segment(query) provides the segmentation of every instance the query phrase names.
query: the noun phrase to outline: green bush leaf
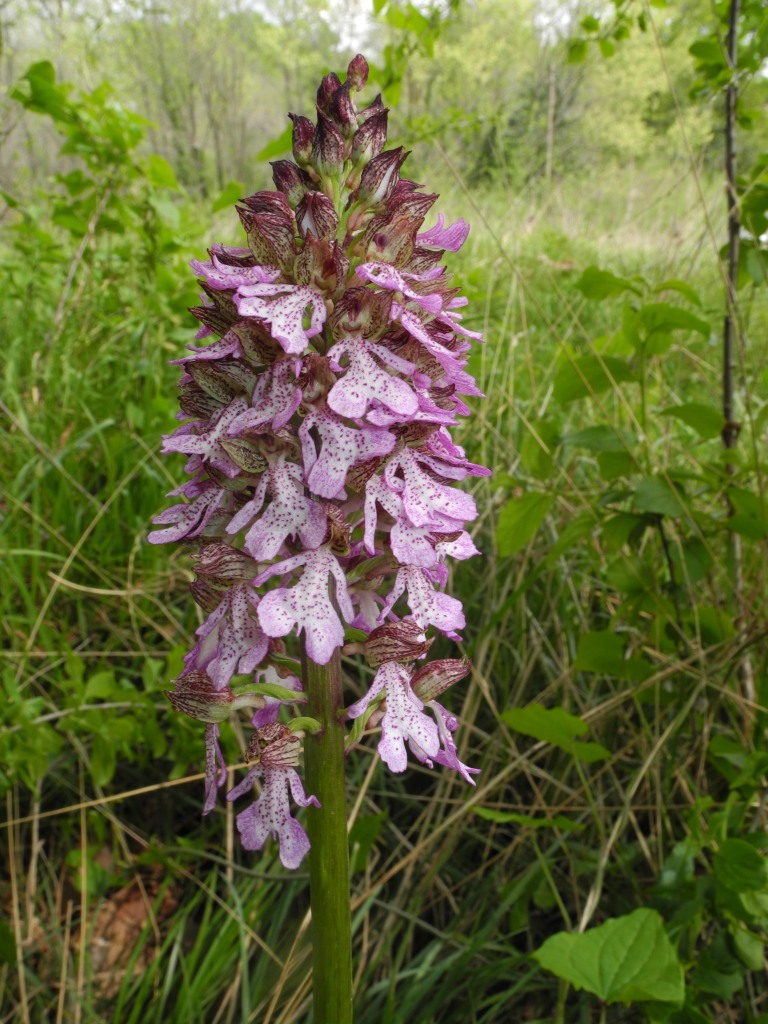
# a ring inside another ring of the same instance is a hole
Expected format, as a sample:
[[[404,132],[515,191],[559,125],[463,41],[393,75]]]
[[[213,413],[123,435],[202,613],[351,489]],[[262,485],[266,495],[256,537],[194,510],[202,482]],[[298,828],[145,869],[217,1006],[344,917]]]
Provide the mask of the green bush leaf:
[[[675,417],[693,428],[702,438],[709,439],[719,437],[724,423],[723,412],[713,405],[695,402],[689,402],[662,410],[662,415]]]
[[[592,762],[610,757],[610,753],[606,748],[596,743],[576,741],[576,737],[584,735],[589,727],[579,718],[560,708],[546,709],[543,705],[534,703],[524,708],[507,709],[500,716],[501,720],[515,730],[538,740],[546,742],[558,747],[586,762]]]
[[[640,511],[675,517],[680,517],[686,514],[686,507],[679,493],[668,480],[658,477],[646,477],[637,484],[633,498],[633,506]]]
[[[734,893],[757,892],[768,890],[768,862],[764,856],[749,843],[741,839],[731,838],[723,842],[714,858],[713,867],[715,878]]]
[[[292,145],[292,135],[293,127],[290,123],[281,134],[266,144],[256,156],[256,161],[268,160],[274,157],[280,156],[291,151]]]
[[[583,828],[581,824],[563,815],[557,815],[553,818],[537,817],[515,812],[507,812],[485,807],[475,807],[475,812],[480,818],[501,824],[514,824],[533,829],[556,827],[563,831],[577,831]]]
[[[175,191],[179,191],[178,183],[173,169],[167,160],[161,156],[156,154],[151,154],[147,159],[148,178],[153,185],[160,187],[164,187]]]
[[[641,327],[645,330],[647,338],[656,333],[666,334],[676,330],[687,330],[697,332],[705,338],[709,337],[711,329],[708,323],[687,310],[667,303],[649,303],[642,306],[639,311],[639,320]]]
[[[621,383],[637,380],[636,374],[626,360],[615,356],[586,356],[573,359],[564,360],[557,369],[553,385],[553,393],[556,400],[563,404],[579,399],[599,394],[612,388]]]
[[[553,496],[539,493],[531,493],[510,500],[503,508],[498,519],[496,529],[496,542],[499,553],[502,557],[507,557],[523,549],[534,536],[540,527],[554,500]]]
[[[586,268],[574,285],[586,298],[599,301],[612,296],[619,295],[628,289],[640,295],[641,291],[635,283],[628,279],[617,276],[608,271],[602,270],[594,265]]]
[[[642,658],[636,657],[625,658],[624,653],[627,643],[627,639],[608,630],[587,632],[580,637],[578,649],[573,666],[575,670],[597,672],[622,679],[641,681],[647,678],[653,671],[652,666]]]
[[[682,1005],[684,997],[683,969],[664,929],[663,922],[657,911],[641,908],[626,916],[608,920],[602,925],[581,934],[558,933],[547,940],[533,955],[541,966],[571,983],[578,989],[585,989],[608,1003],[629,1003],[649,1001]]]
[[[236,181],[229,181],[223,190],[214,202],[211,208],[213,212],[217,212],[223,209],[234,205],[246,194],[247,190],[245,185]]]
[[[628,432],[608,425],[595,425],[567,434],[563,438],[563,443],[575,447],[582,447],[595,452],[625,452],[637,444],[636,438]]]

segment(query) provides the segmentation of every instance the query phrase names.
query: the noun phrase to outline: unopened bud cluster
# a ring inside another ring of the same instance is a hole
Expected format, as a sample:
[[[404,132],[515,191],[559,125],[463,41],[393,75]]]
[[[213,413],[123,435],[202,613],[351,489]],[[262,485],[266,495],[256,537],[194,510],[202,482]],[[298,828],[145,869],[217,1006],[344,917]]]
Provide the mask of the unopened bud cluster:
[[[236,818],[245,848],[260,849],[270,833],[278,836],[284,865],[297,867],[309,846],[305,832],[288,811],[289,793],[302,807],[309,804],[297,772],[301,739],[278,720],[280,705],[303,697],[284,638],[301,635],[307,657],[324,666],[345,642],[348,629],[367,638],[357,645],[377,673],[368,692],[348,709],[348,716],[380,724],[379,754],[393,772],[405,769],[408,749],[420,762],[454,768],[470,783],[473,770],[460,763],[452,736],[458,721],[435,699],[470,670],[466,661],[446,660],[415,667],[427,654],[436,630],[455,640],[465,624],[461,603],[445,593],[447,557],[465,559],[477,553],[464,525],[477,516],[474,500],[454,483],[488,471],[469,462],[449,434],[457,416],[469,414],[464,398],[481,394],[465,366],[470,343],[481,336],[462,326],[462,299],[441,262],[445,250],[458,251],[469,233],[465,221],[422,228],[436,197],[400,174],[407,155],[402,149],[386,150],[387,114],[380,97],[360,110],[355,96],[366,84],[368,65],[360,55],[350,63],[345,81],[327,74],[318,89],[316,121],[293,114],[293,160],[273,163],[275,189],[245,198],[236,207],[246,234],[247,247],[211,246],[208,260],[192,262],[203,292],[202,304],[192,310],[203,326],[181,364],[179,429],[164,439],[163,451],[185,454],[188,479],[170,495],[181,499],[156,518],[152,543],[182,541],[197,548],[192,594],[206,616],[170,699],[176,709],[206,722],[207,760],[206,813],[227,775],[219,746],[219,725],[234,709],[254,709],[249,774],[227,796],[234,800],[262,782],[260,797]],[[249,694],[231,688],[235,676],[250,676]]]

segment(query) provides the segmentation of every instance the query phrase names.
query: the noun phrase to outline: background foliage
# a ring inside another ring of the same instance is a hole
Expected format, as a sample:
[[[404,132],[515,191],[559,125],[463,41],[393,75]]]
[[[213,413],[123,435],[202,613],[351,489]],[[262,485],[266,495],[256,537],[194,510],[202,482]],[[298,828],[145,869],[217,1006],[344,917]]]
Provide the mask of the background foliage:
[[[0,1020],[310,1022],[306,878],[284,876],[272,848],[255,860],[237,850],[230,807],[200,821],[201,733],[171,712],[162,695],[196,626],[186,558],[146,545],[147,524],[176,480],[157,443],[175,416],[175,368],[166,365],[191,338],[195,284],[185,264],[212,240],[237,241],[233,201],[269,183],[267,160],[285,151],[284,111],[308,111],[317,75],[364,49],[392,111],[392,143],[411,147],[411,174],[442,194],[446,215],[467,215],[474,230],[454,265],[486,342],[474,368],[487,394],[460,442],[496,475],[477,484],[479,559],[461,564],[450,586],[466,603],[473,680],[452,705],[465,724],[462,759],[482,769],[476,790],[416,766],[401,779],[383,773],[369,742],[350,758],[357,1014],[360,1023],[662,1021],[683,1024],[767,1021],[768,870],[765,857],[766,598],[766,261],[768,174],[764,147],[768,18],[757,0],[742,3],[737,67],[741,237],[738,289],[738,446],[722,449],[721,339],[727,292],[724,284],[723,89],[735,78],[725,53],[730,4],[489,0],[426,4],[346,0],[18,4],[0,6],[2,355],[2,687],[0,761],[6,867],[0,883]]]

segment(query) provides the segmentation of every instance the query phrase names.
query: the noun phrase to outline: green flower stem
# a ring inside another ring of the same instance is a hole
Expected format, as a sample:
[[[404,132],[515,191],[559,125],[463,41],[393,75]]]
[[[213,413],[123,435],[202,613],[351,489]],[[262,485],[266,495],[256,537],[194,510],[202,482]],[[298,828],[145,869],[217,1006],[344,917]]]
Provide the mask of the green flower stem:
[[[341,715],[343,704],[340,656],[338,648],[327,666],[318,665],[308,658],[302,644],[302,661],[305,692],[308,698],[308,714],[321,723],[321,731],[305,738],[305,772],[307,792],[316,795],[322,806],[320,810],[311,811],[307,818],[311,846],[309,866],[313,945],[313,988],[314,1024],[352,1024],[352,969],[349,860],[345,785],[344,730]]]

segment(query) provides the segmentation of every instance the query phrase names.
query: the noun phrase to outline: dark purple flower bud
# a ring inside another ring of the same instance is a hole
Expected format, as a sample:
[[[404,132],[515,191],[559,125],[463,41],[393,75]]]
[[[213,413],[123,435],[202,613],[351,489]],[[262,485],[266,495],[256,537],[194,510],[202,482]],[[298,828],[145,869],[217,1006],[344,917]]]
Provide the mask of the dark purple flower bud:
[[[195,419],[208,419],[216,412],[221,409],[224,403],[217,400],[208,392],[203,390],[193,379],[181,381],[178,385],[180,409],[188,416]]]
[[[394,622],[388,622],[373,629],[363,646],[366,659],[371,667],[377,667],[388,662],[399,662],[406,663],[424,657],[433,643],[433,639],[428,639],[423,628],[413,621],[405,619]]]
[[[227,404],[234,398],[241,394],[251,395],[258,375],[241,360],[220,359],[215,361],[207,361],[189,362],[186,367],[187,371],[197,384],[208,394],[219,402]]]
[[[370,118],[384,109],[383,100],[381,94],[378,94],[369,106],[358,112],[357,118],[359,124],[363,124]]]
[[[282,350],[280,345],[259,322],[253,319],[248,319],[235,324],[231,329],[237,336],[240,341],[245,356],[256,364],[268,365],[272,363],[276,357]]]
[[[296,210],[296,221],[301,235],[304,239],[310,230],[317,238],[337,239],[338,219],[332,200],[323,193],[316,191],[310,191],[304,196]]]
[[[340,125],[343,135],[347,138],[351,138],[357,127],[357,112],[350,95],[350,85],[344,84],[333,96],[330,106],[330,114],[334,121]]]
[[[339,507],[331,502],[324,502],[322,506],[327,518],[327,528],[323,544],[329,544],[332,552],[336,555],[342,557],[348,555],[350,551],[350,542],[351,528]]]
[[[201,671],[194,671],[177,679],[174,691],[163,691],[175,710],[195,719],[209,723],[219,723],[229,718],[234,711],[244,707],[262,709],[266,703],[263,697],[253,694],[236,695],[228,687],[218,691],[214,689],[212,681],[206,673]]]
[[[298,766],[301,742],[298,736],[282,723],[274,722],[257,729],[250,741],[246,753],[246,760],[260,764],[266,769],[286,768],[290,767],[294,768]]]
[[[330,369],[328,357],[317,354],[310,354],[304,358],[302,372],[298,379],[298,384],[302,389],[305,403],[313,403],[325,396],[336,381],[336,377]]]
[[[337,242],[329,242],[326,238],[318,239],[311,233],[306,236],[302,250],[297,257],[294,266],[294,276],[298,284],[308,285],[331,296],[346,278],[349,268],[349,262]]]
[[[288,114],[293,123],[292,142],[292,151],[297,164],[301,167],[307,167],[310,161],[314,131],[314,124],[307,118],[300,115]]]
[[[348,288],[337,304],[330,318],[331,329],[334,339],[352,336],[362,336],[370,340],[374,340],[385,332],[390,325],[390,312],[392,300],[392,293],[388,291],[375,292],[370,289],[362,287]]]
[[[355,134],[352,145],[351,156],[354,163],[358,166],[365,166],[375,157],[379,155],[383,149],[387,136],[388,109],[384,108],[366,121]]]
[[[364,205],[368,207],[376,206],[386,201],[394,189],[398,179],[400,168],[409,154],[401,147],[400,148],[383,152],[372,159],[363,172],[359,187],[350,195],[350,205]]]
[[[339,172],[343,163],[344,155],[344,140],[338,128],[324,114],[319,113],[318,122],[314,132],[311,153],[311,163],[318,173],[325,176],[333,176]]]
[[[265,191],[260,191],[248,197],[241,199],[240,203],[254,214],[270,214],[282,216],[290,221],[291,211],[286,198],[281,192]]]
[[[317,106],[319,110],[326,114],[330,114],[332,102],[337,92],[341,87],[341,82],[338,76],[332,72],[323,77],[317,92]]]
[[[267,466],[267,461],[261,450],[261,446],[253,441],[243,437],[222,438],[220,443],[231,460],[243,471],[250,474],[261,474]],[[254,572],[251,578],[258,574]]]
[[[348,66],[347,73],[347,81],[352,84],[358,92],[362,90],[367,83],[369,68],[367,61],[362,54],[357,54],[352,60]]]
[[[286,196],[289,206],[295,209],[305,192],[313,187],[312,181],[309,176],[294,163],[287,160],[271,162],[273,180],[277,189]]]
[[[250,582],[259,572],[257,563],[242,551],[229,544],[218,542],[204,545],[199,551],[197,563],[194,568],[196,574],[214,584],[227,585],[239,582]]]
[[[425,703],[436,699],[451,686],[462,679],[471,671],[472,665],[468,659],[443,659],[432,662],[419,668],[412,677],[411,684],[414,693]]]
[[[189,588],[193,598],[200,608],[208,614],[212,613],[220,604],[223,596],[222,591],[217,589],[210,584],[203,580],[197,580],[190,584]]]
[[[281,193],[269,193],[273,196],[279,196],[282,204],[275,204],[275,209],[279,212],[252,213],[250,209],[236,208],[246,231],[249,247],[260,264],[277,265],[284,271],[291,267],[296,254],[295,229],[294,218],[286,199]]]

